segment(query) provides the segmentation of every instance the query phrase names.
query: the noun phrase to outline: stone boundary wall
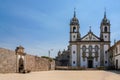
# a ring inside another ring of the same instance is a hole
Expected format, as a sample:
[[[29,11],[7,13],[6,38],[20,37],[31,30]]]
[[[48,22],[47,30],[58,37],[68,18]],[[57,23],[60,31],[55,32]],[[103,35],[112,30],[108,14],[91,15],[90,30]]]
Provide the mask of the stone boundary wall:
[[[1,48],[0,49],[0,73],[12,73],[16,72],[16,57],[15,52],[7,49]]]
[[[24,66],[25,70],[36,71],[41,71],[54,70],[55,68],[55,61],[50,62],[48,59],[42,58],[40,57],[27,54],[25,56],[24,62]],[[13,73],[17,72],[18,68],[17,63],[17,58],[15,52],[15,51],[10,50],[2,48],[0,48],[0,73]]]
[[[40,57],[29,55],[27,54],[25,57],[26,62],[25,60],[26,64],[25,65],[26,70],[35,71],[44,71],[49,70],[49,61],[46,59]]]

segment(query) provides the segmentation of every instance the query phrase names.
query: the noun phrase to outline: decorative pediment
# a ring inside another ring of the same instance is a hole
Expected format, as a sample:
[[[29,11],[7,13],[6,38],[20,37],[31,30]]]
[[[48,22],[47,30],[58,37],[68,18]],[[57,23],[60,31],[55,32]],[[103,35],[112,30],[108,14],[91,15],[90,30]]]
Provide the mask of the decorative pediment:
[[[83,37],[82,37],[81,41],[100,41],[100,39],[94,34],[92,33],[94,32],[88,32],[88,34]]]

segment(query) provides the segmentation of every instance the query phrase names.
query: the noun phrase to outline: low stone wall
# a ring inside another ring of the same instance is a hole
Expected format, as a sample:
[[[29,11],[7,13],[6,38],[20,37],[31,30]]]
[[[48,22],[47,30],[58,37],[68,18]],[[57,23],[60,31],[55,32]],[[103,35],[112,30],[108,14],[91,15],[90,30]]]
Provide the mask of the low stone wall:
[[[0,73],[11,73],[16,72],[16,57],[15,52],[7,49],[0,48]]]

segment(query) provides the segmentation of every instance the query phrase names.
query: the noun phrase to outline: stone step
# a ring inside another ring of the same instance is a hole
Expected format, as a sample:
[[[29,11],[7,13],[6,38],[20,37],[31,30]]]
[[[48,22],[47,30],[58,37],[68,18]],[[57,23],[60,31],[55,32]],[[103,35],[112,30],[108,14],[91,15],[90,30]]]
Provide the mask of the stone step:
[[[86,70],[98,70],[95,68],[86,68]]]

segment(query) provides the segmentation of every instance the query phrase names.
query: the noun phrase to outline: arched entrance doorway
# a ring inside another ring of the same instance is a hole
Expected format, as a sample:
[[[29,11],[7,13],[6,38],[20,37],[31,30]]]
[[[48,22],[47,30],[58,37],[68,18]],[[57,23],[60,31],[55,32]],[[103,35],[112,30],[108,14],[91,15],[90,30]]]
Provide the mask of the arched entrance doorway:
[[[19,73],[23,72],[24,70],[24,62],[23,58],[20,58],[19,61]]]

